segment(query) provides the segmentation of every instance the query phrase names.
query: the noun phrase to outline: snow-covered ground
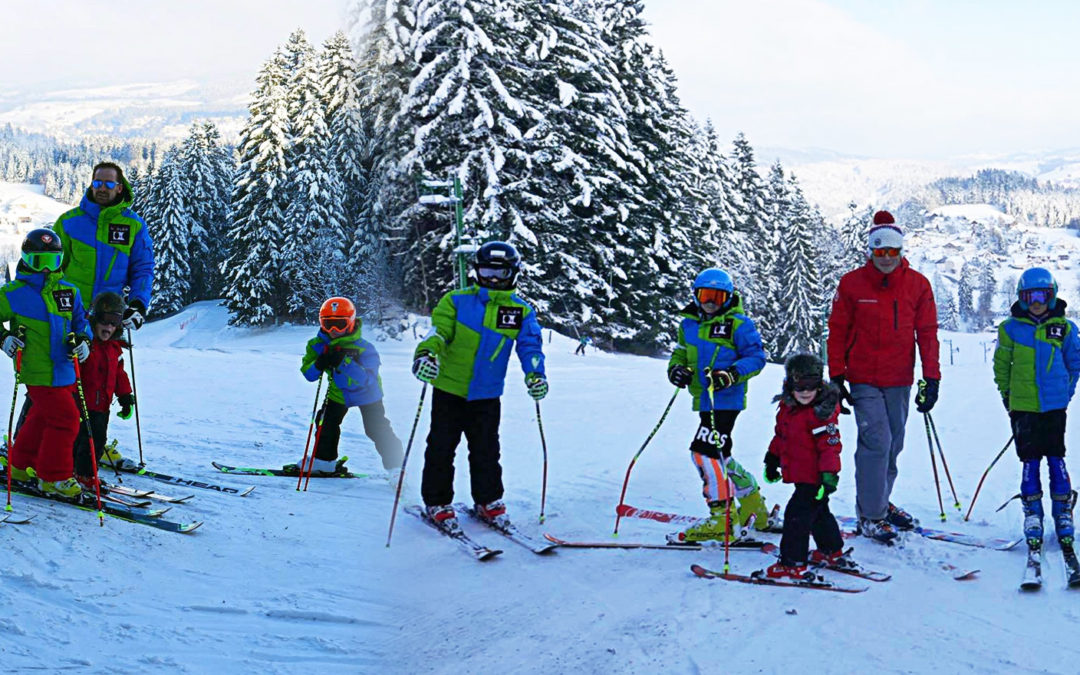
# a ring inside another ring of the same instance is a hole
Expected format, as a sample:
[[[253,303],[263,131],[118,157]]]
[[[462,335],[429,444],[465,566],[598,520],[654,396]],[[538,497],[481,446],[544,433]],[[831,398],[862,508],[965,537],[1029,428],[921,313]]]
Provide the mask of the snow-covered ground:
[[[384,548],[394,491],[382,478],[313,481],[307,494],[297,493],[290,479],[232,477],[215,472],[210,461],[272,467],[300,457],[315,391],[298,371],[299,355],[313,328],[230,329],[223,308],[200,302],[177,316],[147,325],[137,334],[136,365],[144,448],[150,468],[222,484],[259,486],[245,499],[201,490],[166,517],[206,522],[192,535],[178,535],[109,519],[102,529],[93,514],[15,497],[16,510],[38,515],[29,526],[0,525],[0,626],[8,637],[0,645],[4,671],[73,669],[88,672],[393,672],[879,672],[1075,672],[1080,611],[1064,585],[1056,543],[1048,543],[1047,587],[1036,595],[1016,592],[1025,556],[910,537],[893,549],[855,538],[855,556],[866,565],[893,573],[893,580],[853,596],[794,589],[754,587],[695,578],[688,565],[721,566],[722,552],[562,550],[543,558],[469,522],[463,523],[476,539],[506,551],[493,561],[478,564],[416,519],[400,512],[391,549]],[[550,460],[546,524],[537,524],[541,485],[541,451],[534,409],[514,362],[503,403],[503,466],[509,512],[528,533],[607,539],[626,466],[658,419],[672,393],[662,360],[597,353],[574,357],[575,341],[556,335],[546,346],[552,394],[541,404]],[[1010,434],[977,335],[955,335],[955,365],[945,356],[941,401],[934,414],[965,511],[979,477]],[[633,471],[627,503],[692,514],[705,510],[687,448],[696,420],[684,393]],[[984,536],[1018,536],[1019,506],[993,511],[1018,489],[1017,461],[1010,450],[988,478],[970,523],[963,523],[942,480],[950,528]],[[757,473],[770,436],[781,369],[770,365],[751,385],[748,409],[735,424],[735,455]],[[928,525],[937,525],[938,511],[921,419],[913,414],[894,498]],[[401,440],[407,440],[421,388],[408,372],[415,340],[379,342],[388,413]],[[381,465],[354,411],[345,420],[342,447],[354,471],[381,473]],[[852,514],[854,422],[842,419],[845,449],[835,512]],[[406,503],[417,503],[429,410],[425,406],[408,466]],[[668,527],[651,521],[623,520],[622,540],[661,540]],[[763,553],[737,552],[732,567],[744,573],[770,562]],[[130,452],[135,443],[134,423],[114,419],[110,430]],[[461,447],[455,486],[458,500],[469,500],[467,463]],[[975,581],[955,582],[942,564],[983,570]],[[788,487],[765,486],[769,502],[787,503]],[[140,477],[126,477],[127,484],[183,492]],[[0,390],[11,387],[11,374],[2,373]]]

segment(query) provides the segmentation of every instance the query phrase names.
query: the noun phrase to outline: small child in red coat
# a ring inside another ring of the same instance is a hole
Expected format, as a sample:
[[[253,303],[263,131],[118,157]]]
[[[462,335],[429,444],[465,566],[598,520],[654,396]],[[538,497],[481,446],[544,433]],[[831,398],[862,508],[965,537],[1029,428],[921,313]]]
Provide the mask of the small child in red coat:
[[[830,566],[843,565],[843,542],[839,527],[829,508],[829,495],[837,489],[840,464],[841,444],[837,422],[840,409],[838,387],[824,381],[822,360],[810,354],[800,353],[786,360],[783,392],[774,399],[779,402],[774,437],[764,458],[766,480],[771,483],[779,481],[795,484],[795,490],[785,509],[779,562],[767,568],[767,576],[774,578],[807,578],[809,538],[812,534],[817,547],[808,562]]]
[[[126,305],[121,296],[112,292],[103,292],[93,300],[89,318],[93,339],[89,357],[80,367],[82,384],[93,434],[93,443],[98,463],[101,463],[106,444],[110,410],[114,394],[121,406],[118,416],[125,420],[131,418],[134,401],[131,385],[123,366],[122,349],[128,345],[122,340],[120,327]],[[94,461],[88,441],[86,425],[83,421],[74,448],[76,477],[85,489],[93,489]]]

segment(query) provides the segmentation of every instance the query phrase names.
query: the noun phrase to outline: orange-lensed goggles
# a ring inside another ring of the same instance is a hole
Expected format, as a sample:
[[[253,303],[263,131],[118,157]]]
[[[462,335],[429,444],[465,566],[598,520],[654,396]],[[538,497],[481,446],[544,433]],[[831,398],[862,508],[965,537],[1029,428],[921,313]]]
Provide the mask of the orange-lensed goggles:
[[[889,247],[887,248],[875,248],[871,250],[874,257],[900,257],[902,249]]]
[[[719,306],[723,306],[728,300],[730,296],[729,292],[723,289],[709,288],[698,288],[696,291],[696,297],[699,303],[703,305],[709,303],[713,303]]]
[[[328,333],[344,333],[348,328],[350,322],[348,318],[340,317],[326,317],[320,319],[321,327]]]

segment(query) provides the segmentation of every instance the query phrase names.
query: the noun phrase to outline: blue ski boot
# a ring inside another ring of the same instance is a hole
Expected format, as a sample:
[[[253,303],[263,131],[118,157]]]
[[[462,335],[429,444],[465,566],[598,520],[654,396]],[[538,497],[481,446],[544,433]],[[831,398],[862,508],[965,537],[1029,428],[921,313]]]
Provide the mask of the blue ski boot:
[[[1037,550],[1041,549],[1043,538],[1043,519],[1044,513],[1042,503],[1042,492],[1030,495],[1022,495],[1021,499],[1024,515],[1024,534],[1030,550]]]
[[[1073,509],[1077,496],[1076,490],[1066,494],[1052,494],[1052,514],[1058,539],[1063,549],[1067,547],[1072,548],[1074,537]]]

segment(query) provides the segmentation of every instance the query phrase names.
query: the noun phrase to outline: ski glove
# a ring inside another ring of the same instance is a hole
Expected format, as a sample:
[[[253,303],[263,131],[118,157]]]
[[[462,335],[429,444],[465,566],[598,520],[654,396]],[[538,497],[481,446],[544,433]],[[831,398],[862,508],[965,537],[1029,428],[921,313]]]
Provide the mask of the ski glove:
[[[712,370],[710,374],[713,390],[723,390],[735,384],[739,378],[739,374],[735,367],[732,366],[724,370],[716,369]]]
[[[25,347],[25,342],[11,332],[4,335],[0,348],[6,355],[13,359],[16,357],[17,351]]]
[[[1003,406],[1007,412],[1011,412],[1010,407],[1010,396],[1008,391],[1006,391],[1001,394]]]
[[[839,479],[838,474],[831,472],[822,472],[820,475],[821,484],[816,495],[816,500],[822,500],[836,491]]]
[[[322,371],[333,370],[340,366],[345,356],[345,352],[328,346],[316,359],[314,365],[318,370]]]
[[[683,388],[689,385],[693,376],[693,372],[689,367],[682,365],[674,365],[668,372],[668,378],[671,383],[677,387]]]
[[[845,402],[853,407],[854,407],[854,400],[846,384],[845,377],[843,376],[838,376],[831,378],[831,382],[838,387],[841,404],[841,414],[850,414],[851,410],[843,406]]]
[[[428,352],[421,352],[419,356],[414,361],[412,368],[412,372],[415,377],[421,381],[430,384],[439,376],[439,364],[436,356]]]
[[[546,379],[541,373],[530,373],[525,376],[525,381],[529,395],[536,401],[542,400],[548,393],[549,387]]]
[[[132,415],[132,410],[134,403],[134,398],[133,394],[119,395],[117,400],[121,406],[121,410],[117,414],[118,417],[124,420],[130,419]]]
[[[765,468],[764,477],[768,483],[774,483],[779,482],[782,478],[782,474],[780,468],[780,457],[772,453],[767,452],[764,459]]]
[[[927,378],[919,381],[918,388],[918,393],[915,400],[917,412],[922,413],[928,413],[932,410],[938,399],[939,387],[939,379]]]
[[[142,302],[138,300],[131,300],[122,317],[122,324],[125,329],[132,330],[138,330],[144,322],[146,309]]]
[[[70,355],[76,357],[80,363],[84,362],[88,357],[90,352],[90,339],[84,335],[80,334],[78,335],[72,332],[67,334],[66,342],[68,349]]]

